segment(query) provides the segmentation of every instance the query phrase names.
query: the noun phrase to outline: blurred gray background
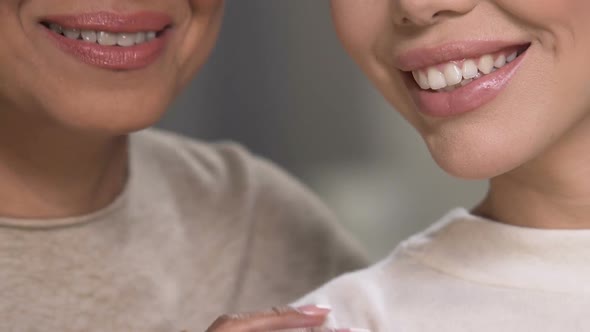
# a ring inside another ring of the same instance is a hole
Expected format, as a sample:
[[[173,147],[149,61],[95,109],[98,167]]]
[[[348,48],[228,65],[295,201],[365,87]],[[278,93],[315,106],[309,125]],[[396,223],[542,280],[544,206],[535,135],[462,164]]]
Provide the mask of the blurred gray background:
[[[399,241],[431,224],[452,207],[474,205],[485,191],[484,183],[460,181],[446,175],[435,166],[419,137],[378,94],[342,50],[331,26],[328,0],[228,0],[224,26],[219,43],[209,63],[178,100],[159,126],[201,139],[211,140],[228,139],[238,141],[255,153],[267,157],[288,170],[313,189],[335,212],[343,223],[366,247],[374,260],[387,255]]]

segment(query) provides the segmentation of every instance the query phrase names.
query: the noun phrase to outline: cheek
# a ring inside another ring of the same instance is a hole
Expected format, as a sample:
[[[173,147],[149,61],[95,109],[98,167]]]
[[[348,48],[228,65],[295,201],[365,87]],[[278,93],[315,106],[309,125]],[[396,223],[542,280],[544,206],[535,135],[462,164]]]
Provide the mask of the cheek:
[[[386,99],[415,127],[420,131],[424,126],[415,112],[407,112],[403,110],[412,110],[414,106],[407,92],[403,77],[397,72],[392,70],[388,60],[383,58],[383,54],[391,54],[391,45],[395,42],[393,33],[395,32],[391,14],[392,12],[391,1],[381,0],[332,0],[332,13],[335,26],[339,37],[347,51],[360,66],[367,76]]]
[[[590,21],[587,16],[590,12],[590,1],[584,0],[496,0],[495,4],[512,18],[514,22],[530,32],[536,39],[546,52],[551,54],[557,62],[571,57],[573,52],[578,52],[582,49],[588,49],[590,45],[588,34],[590,30]],[[583,55],[587,58],[587,52]]]
[[[565,27],[574,25],[580,22],[586,23],[590,8],[590,1],[584,0],[496,0],[495,3],[500,9],[527,26],[533,26],[537,28],[550,30],[556,27]]]
[[[404,90],[404,86],[400,77],[391,71],[389,60],[384,58],[392,52],[391,46],[394,42],[393,37],[394,28],[391,17],[390,1],[380,0],[332,0],[332,14],[337,33],[346,50],[363,70],[366,75],[370,78],[378,89],[389,99],[398,100],[397,96],[390,96]]]
[[[181,72],[184,73],[179,80],[180,86],[184,86],[193,76],[196,71],[203,65],[213,49],[218,37],[223,18],[224,10],[224,0],[190,0],[192,8],[191,17],[187,20],[187,24],[183,28],[181,44],[176,54],[176,63]]]
[[[585,2],[585,0],[495,0],[494,2],[501,8],[518,18],[529,18],[541,22],[546,19],[553,17],[558,16],[570,8],[574,7],[574,4],[578,2]]]
[[[223,4],[225,2],[222,0],[190,0],[193,5],[197,8],[204,8],[217,7]]]
[[[590,21],[587,16],[590,12],[590,1],[584,0],[497,0],[498,4],[516,20],[524,26],[529,28],[537,40],[540,47],[538,54],[539,60],[538,68],[540,72],[537,78],[549,85],[551,89],[547,91],[551,96],[552,105],[558,107],[562,104],[562,114],[572,113],[588,107],[590,100],[587,96],[590,89],[590,68],[587,64],[590,51]],[[531,96],[534,101],[539,96]]]
[[[332,10],[335,26],[338,34],[345,47],[353,54],[368,54],[371,50],[371,45],[373,45],[383,30],[389,27],[387,23],[389,18],[387,1],[375,0],[332,0]]]
[[[194,11],[198,12],[202,12],[209,13],[213,11],[217,11],[223,8],[225,3],[225,0],[189,0],[190,4]]]

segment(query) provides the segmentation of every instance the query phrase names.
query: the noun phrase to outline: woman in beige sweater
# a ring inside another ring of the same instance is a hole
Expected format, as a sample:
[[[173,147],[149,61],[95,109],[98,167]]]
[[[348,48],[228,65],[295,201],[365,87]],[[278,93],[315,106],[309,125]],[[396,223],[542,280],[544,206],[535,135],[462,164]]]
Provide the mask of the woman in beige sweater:
[[[382,332],[552,331],[589,331],[590,281],[590,67],[587,62],[590,51],[590,1],[579,0],[332,0],[333,11],[338,33],[348,51],[396,110],[415,127],[426,143],[438,165],[451,174],[463,178],[490,179],[490,191],[478,206],[470,210],[462,208],[454,209],[428,230],[402,243],[390,257],[369,269],[338,278],[298,303],[322,303],[333,308],[325,326],[334,328],[354,326]]]
[[[216,40],[223,13],[223,0],[1,0],[0,5],[0,222],[0,331],[203,331],[220,312],[254,309],[292,301],[336,275],[362,266],[365,260],[317,198],[281,170],[232,143],[209,144],[154,130],[128,135],[155,123],[176,95],[204,63]]]

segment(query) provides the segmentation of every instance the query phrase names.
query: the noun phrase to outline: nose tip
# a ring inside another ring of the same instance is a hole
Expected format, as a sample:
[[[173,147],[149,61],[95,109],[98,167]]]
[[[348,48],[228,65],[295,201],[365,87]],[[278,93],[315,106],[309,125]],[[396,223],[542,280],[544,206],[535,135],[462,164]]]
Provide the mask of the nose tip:
[[[399,3],[398,16],[397,23],[400,25],[417,25],[421,26],[433,24],[435,20],[439,13],[433,11],[426,7],[423,0],[414,0],[416,1],[408,0],[400,0]]]
[[[396,12],[395,16],[397,25],[406,26],[412,25],[417,26],[425,26],[434,25],[445,18],[462,15],[471,11],[476,5],[477,0],[396,0],[394,8]]]
[[[440,14],[436,13],[430,16],[425,15],[423,16],[406,16],[402,17],[400,22],[398,23],[401,25],[405,25],[405,26],[409,25],[424,26],[432,25],[436,23],[437,23],[437,19],[439,15]]]

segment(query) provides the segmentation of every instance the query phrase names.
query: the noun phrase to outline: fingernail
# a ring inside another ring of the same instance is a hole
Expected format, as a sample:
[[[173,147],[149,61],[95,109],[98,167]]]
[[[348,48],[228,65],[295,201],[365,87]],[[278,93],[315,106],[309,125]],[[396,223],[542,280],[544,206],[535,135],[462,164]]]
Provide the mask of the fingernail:
[[[306,315],[313,316],[324,316],[330,313],[332,309],[331,308],[330,306],[326,305],[308,305],[297,308],[297,312],[298,311]]]

